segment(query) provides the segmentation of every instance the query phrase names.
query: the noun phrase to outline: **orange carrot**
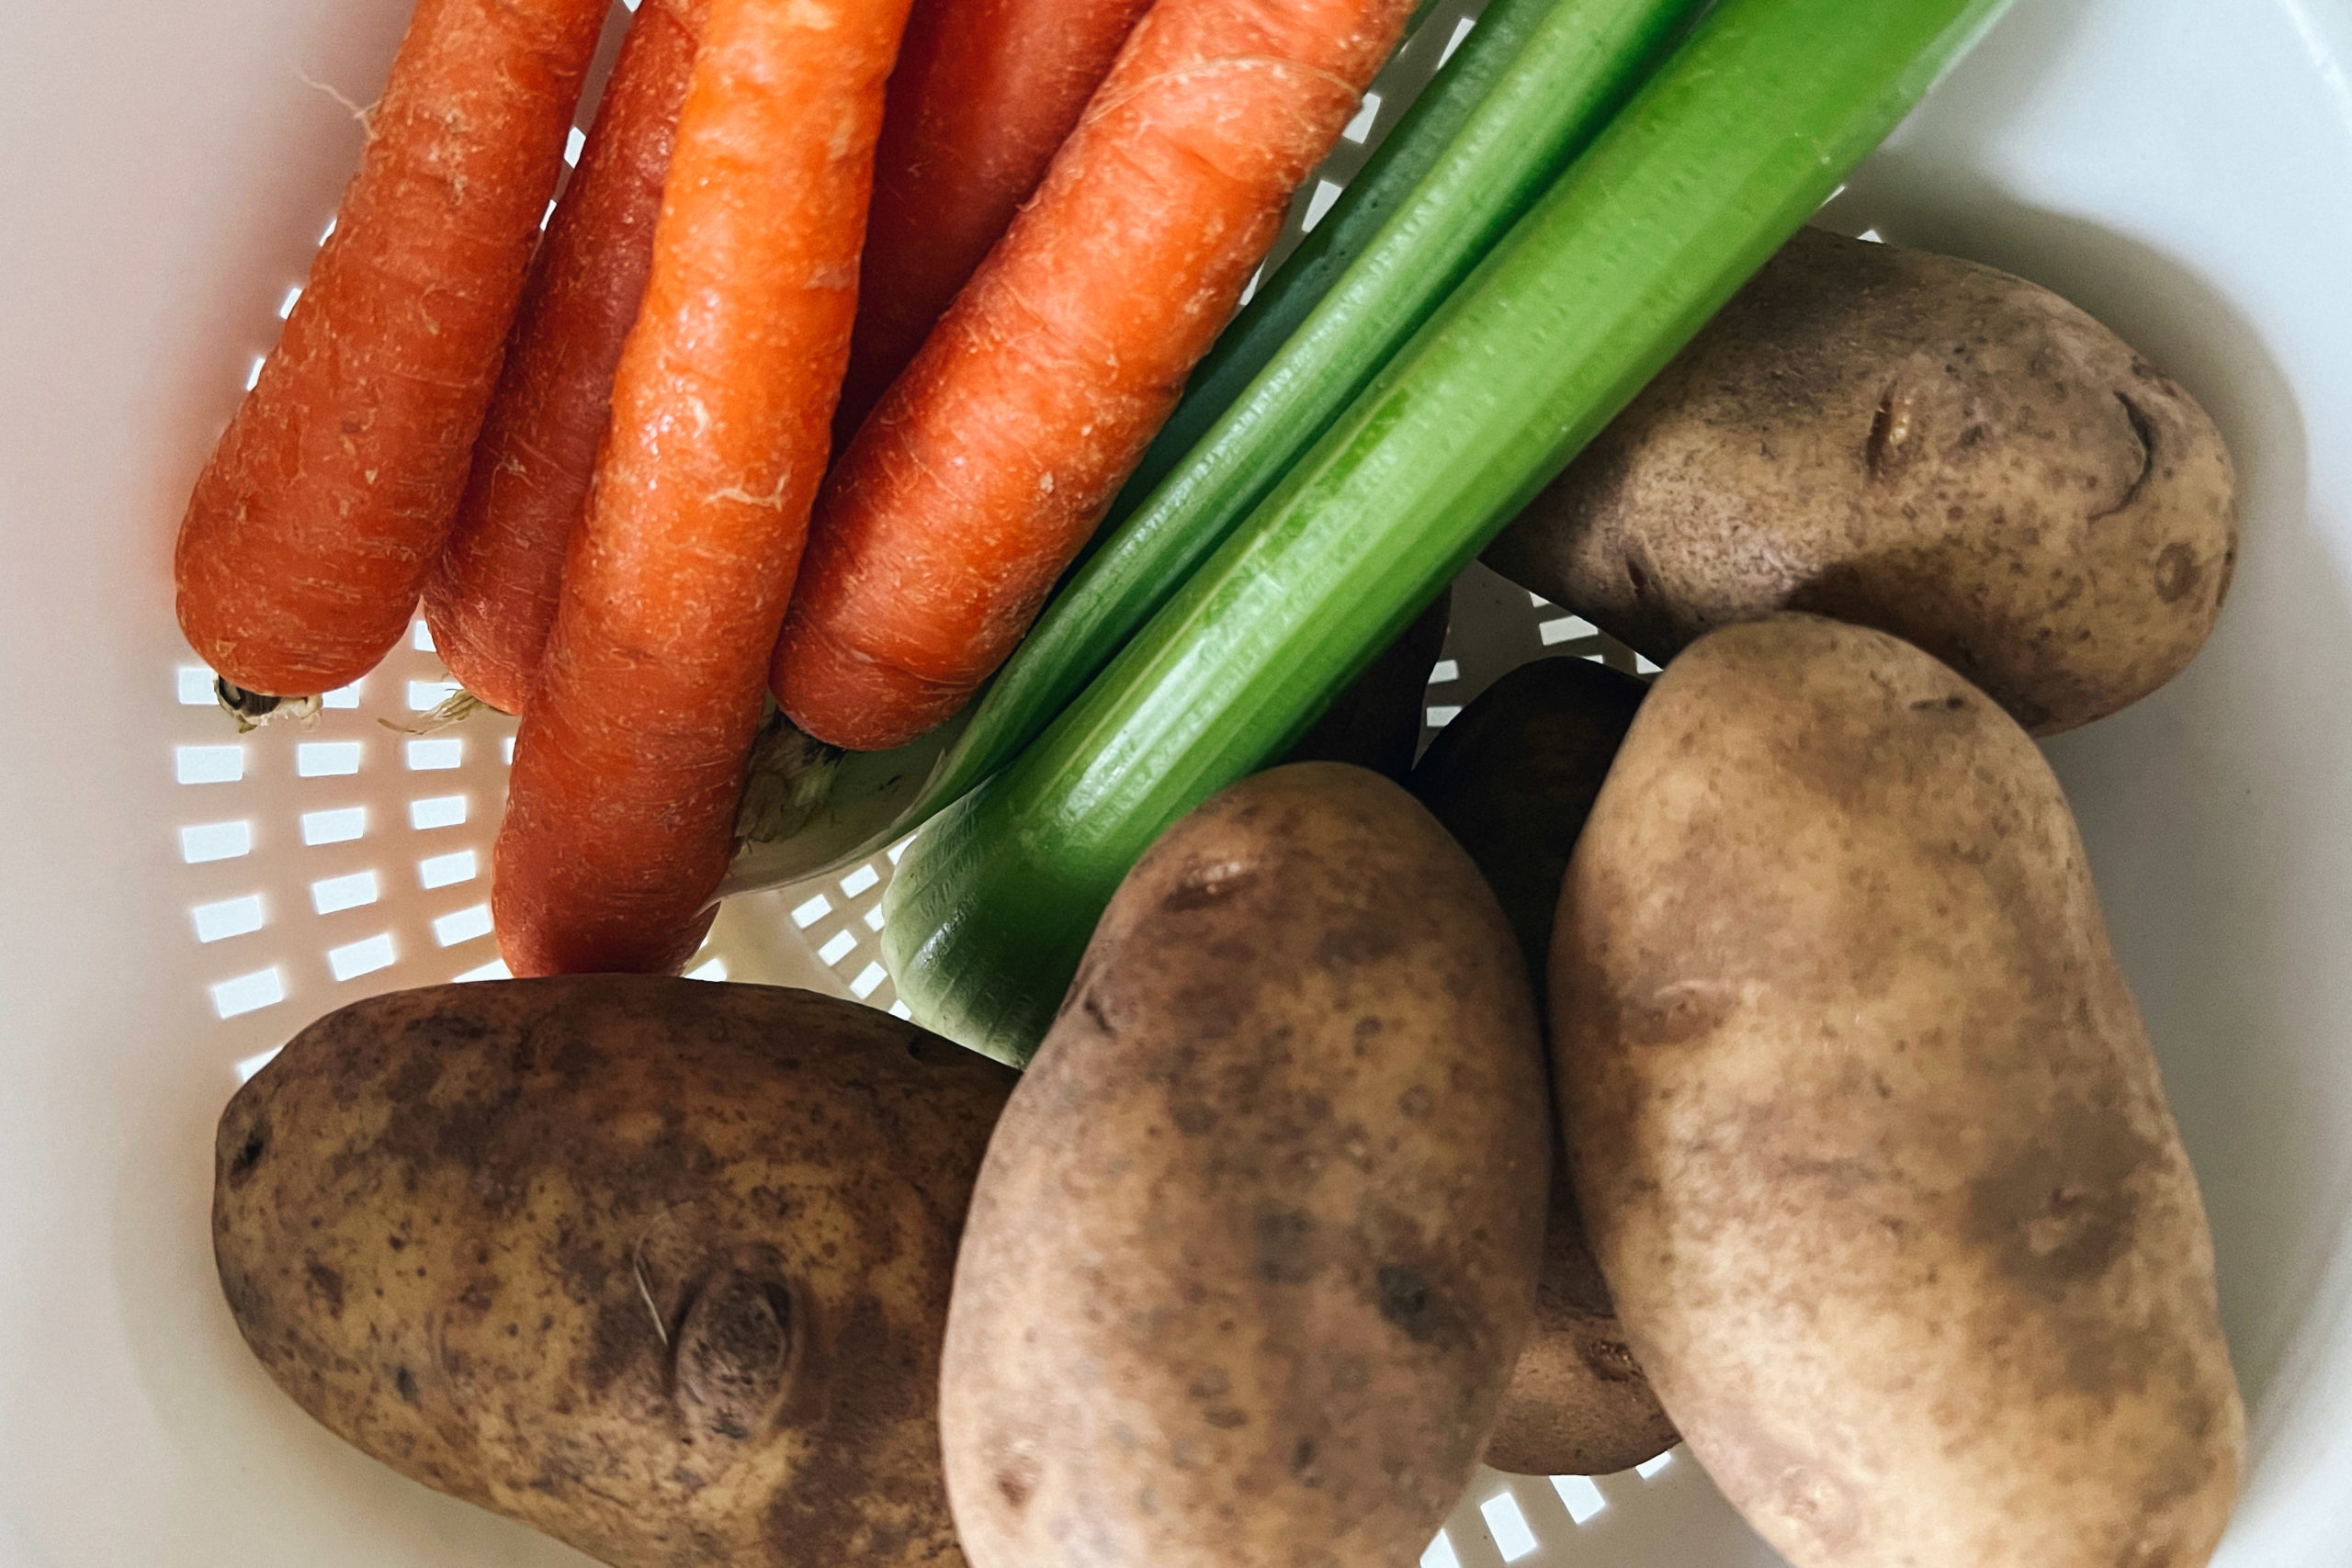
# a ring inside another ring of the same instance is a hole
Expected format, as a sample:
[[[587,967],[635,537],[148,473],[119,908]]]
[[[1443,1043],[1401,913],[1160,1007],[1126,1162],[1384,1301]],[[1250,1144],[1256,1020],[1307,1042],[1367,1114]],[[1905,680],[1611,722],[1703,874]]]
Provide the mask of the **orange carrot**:
[[[843,447],[1036,186],[1149,0],[915,0],[887,96],[850,362],[835,419],[836,446]]]
[[[222,677],[252,692],[296,697],[346,684],[369,670],[400,637],[448,531],[578,98],[608,7],[605,0],[420,0],[370,122],[361,164],[281,337],[197,482],[175,551],[179,620],[191,647]]]
[[[1229,316],[1250,275],[1276,237],[1289,195],[1331,145],[1406,21],[1411,0],[1159,0],[1134,32],[1040,187],[841,458],[820,502],[805,569],[771,671],[785,712],[809,736],[856,750],[904,744],[953,714],[1011,650],[1175,402],[1188,372]]]
[[[611,415],[582,527],[573,535],[538,693],[526,709],[494,857],[492,907],[503,954],[514,973],[677,970],[711,920],[710,898],[729,861],[748,755],[761,717],[763,676],[792,587],[846,356],[883,86],[904,20],[908,0],[712,0],[680,122],[644,299],[617,368]]]
[[[540,661],[556,610],[565,545],[585,499],[610,409],[613,378],[623,344],[642,299],[676,124],[702,23],[705,0],[641,0],[581,154],[532,267],[447,545],[424,592],[424,611],[444,662],[473,695],[507,713],[519,713],[537,684]]]

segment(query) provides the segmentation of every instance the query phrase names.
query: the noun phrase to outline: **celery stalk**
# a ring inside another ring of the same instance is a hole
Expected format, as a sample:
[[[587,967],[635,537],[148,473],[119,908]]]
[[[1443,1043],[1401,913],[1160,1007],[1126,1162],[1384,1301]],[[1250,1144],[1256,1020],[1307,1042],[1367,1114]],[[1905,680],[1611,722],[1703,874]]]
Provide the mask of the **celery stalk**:
[[[902,998],[922,1023],[1004,1060],[1025,1061],[1048,1025],[1101,910],[1127,870],[1159,833],[1195,805],[1281,750],[1408,615],[1605,424],[1872,149],[2003,7],[2000,0],[1725,0],[1194,577],[1025,753],[937,818],[903,858],[888,895],[884,948]]]
[[[1313,231],[1221,336],[1111,513],[1112,531],[1061,591],[975,705],[969,723],[924,794],[930,809],[958,796],[1031,742],[1218,546],[1626,99],[1704,0],[1497,0]]]

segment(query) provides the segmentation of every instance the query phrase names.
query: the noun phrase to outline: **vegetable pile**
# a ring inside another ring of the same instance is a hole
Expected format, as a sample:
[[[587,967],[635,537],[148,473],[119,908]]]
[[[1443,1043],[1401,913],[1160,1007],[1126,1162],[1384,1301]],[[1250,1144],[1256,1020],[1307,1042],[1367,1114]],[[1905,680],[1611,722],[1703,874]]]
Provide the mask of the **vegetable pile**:
[[[416,608],[472,697],[521,716],[491,900],[511,981],[379,996],[307,1028],[226,1109],[216,1156],[214,1249],[235,1320],[267,1372],[313,1416],[388,1464],[625,1567],[865,1562],[1014,1568],[1415,1561],[1481,1461],[1530,1472],[1610,1472],[1685,1441],[1758,1531],[1799,1567],[2195,1568],[2228,1519],[2245,1443],[2202,1209],[2063,795],[2032,740],[2135,703],[2183,669],[2214,626],[2237,549],[2229,453],[2188,393],[2066,301],[1991,268],[1801,227],[1999,8],[1996,0],[1498,0],[1294,254],[1260,276],[1286,209],[1411,22],[1395,0],[643,0],[545,237],[535,240],[604,8],[570,0],[421,0],[330,244],[194,496],[177,546],[181,624],[243,715],[353,680]],[[883,944],[915,1024],[803,992],[678,981],[726,886],[769,852],[805,871],[920,829],[888,890]],[[1457,572],[1476,557],[1666,666],[1655,683],[1569,657],[1511,671],[1419,748]]]

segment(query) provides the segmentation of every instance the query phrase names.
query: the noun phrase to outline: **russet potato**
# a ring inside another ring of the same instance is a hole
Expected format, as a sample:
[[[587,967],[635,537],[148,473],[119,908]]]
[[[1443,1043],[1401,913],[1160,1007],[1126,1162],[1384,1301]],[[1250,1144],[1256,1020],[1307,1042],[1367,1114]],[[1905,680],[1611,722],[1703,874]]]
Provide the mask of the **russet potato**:
[[[373,997],[310,1026],[232,1100],[219,1126],[213,1228],[219,1273],[240,1330],[277,1383],[332,1431],[423,1483],[522,1520],[618,1568],[834,1568],[838,1563],[949,1565],[959,1562],[941,1478],[935,1393],[949,1283],[969,1190],[1012,1073],[876,1010],[804,992],[647,976],[601,976],[442,987]]]
[[[1551,1140],[1532,995],[1510,932],[1468,858],[1399,786],[1354,766],[1302,762],[1242,780],[1176,824],[1128,875],[1102,918],[1071,991],[990,1144],[959,1259],[943,1371],[942,1426],[956,1521],[975,1568],[1076,1568],[1093,1565],[1411,1568],[1466,1485],[1531,1321]]]
[[[1803,230],[1487,550],[1488,566],[1584,616],[1661,664],[1708,630],[1787,609],[1892,631],[1952,666],[2039,735],[2072,728],[2133,703],[2179,672],[2208,637],[2233,574],[2237,540],[2233,467],[2213,423],[2188,393],[2097,321],[2043,288],[1968,261]]]
[[[1643,705],[1578,842],[1563,893],[1550,972],[1555,1078],[1587,1229],[1634,1353],[1685,1439],[1748,1521],[1800,1568],[2197,1568],[2214,1549],[2239,1483],[2245,1421],[2217,1313],[2211,1239],[2143,1027],[2112,953],[2075,822],[2054,776],[2026,733],[1977,687],[1885,633],[1789,615],[1712,634],[1668,667]]]

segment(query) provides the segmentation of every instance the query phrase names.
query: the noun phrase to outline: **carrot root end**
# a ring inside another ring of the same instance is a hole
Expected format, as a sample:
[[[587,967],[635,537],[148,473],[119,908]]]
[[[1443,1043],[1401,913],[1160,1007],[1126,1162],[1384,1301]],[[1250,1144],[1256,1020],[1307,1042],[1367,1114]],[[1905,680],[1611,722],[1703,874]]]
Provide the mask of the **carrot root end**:
[[[239,734],[245,734],[268,724],[289,720],[305,727],[314,723],[321,709],[321,696],[314,694],[288,697],[248,691],[216,674],[214,689],[216,703],[236,721]]]

